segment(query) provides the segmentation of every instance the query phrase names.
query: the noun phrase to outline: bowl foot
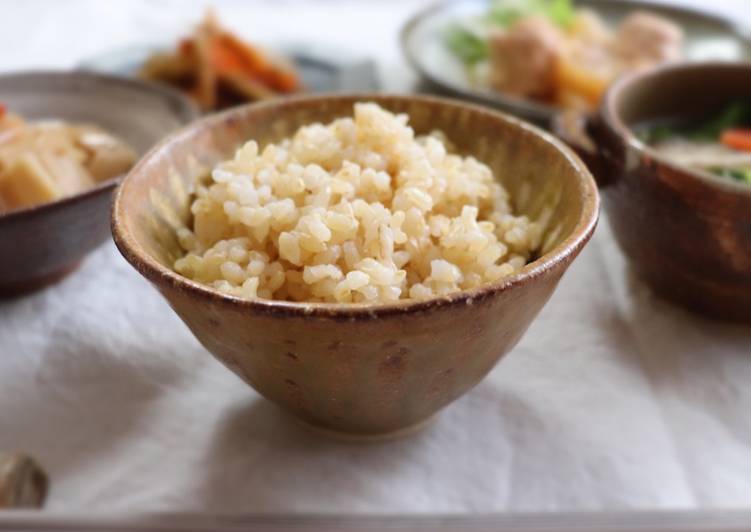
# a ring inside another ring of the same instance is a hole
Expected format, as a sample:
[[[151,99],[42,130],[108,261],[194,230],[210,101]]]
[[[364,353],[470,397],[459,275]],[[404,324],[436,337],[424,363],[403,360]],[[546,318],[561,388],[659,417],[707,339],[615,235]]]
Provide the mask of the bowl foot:
[[[57,271],[37,277],[9,283],[4,283],[0,282],[0,299],[5,299],[17,297],[31,293],[56,283],[66,277],[77,269],[80,265],[80,261],[65,266]]]
[[[314,433],[335,440],[351,443],[376,443],[402,439],[413,435],[426,429],[434,424],[439,416],[439,412],[427,418],[416,423],[393,431],[382,433],[353,433],[335,430],[310,423],[295,416],[294,417],[297,423]]]

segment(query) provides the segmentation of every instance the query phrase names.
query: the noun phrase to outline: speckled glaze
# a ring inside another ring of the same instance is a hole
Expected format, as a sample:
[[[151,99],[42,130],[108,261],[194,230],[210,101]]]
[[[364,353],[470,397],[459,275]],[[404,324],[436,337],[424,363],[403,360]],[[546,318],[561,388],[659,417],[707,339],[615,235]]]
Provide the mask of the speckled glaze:
[[[720,319],[751,323],[751,186],[673,165],[635,138],[631,126],[659,118],[700,113],[723,105],[735,99],[749,99],[751,95],[751,63],[704,63],[669,67],[623,79],[608,91],[598,117],[589,120],[588,130],[598,149],[581,153],[603,188],[603,201],[613,233],[635,272],[659,294],[689,309]],[[557,132],[581,148],[577,133],[559,123]]]
[[[503,114],[448,100],[413,96],[341,95],[296,98],[242,107],[200,121],[175,134],[149,153],[125,179],[114,200],[112,224],[115,242],[126,259],[158,289],[203,345],[228,367],[266,397],[309,423],[332,432],[383,436],[421,422],[474,386],[517,342],[552,293],[562,274],[590,237],[597,221],[598,197],[594,181],[577,157],[551,136]],[[252,138],[263,144],[287,136],[304,124],[351,115],[354,102],[372,100],[393,111],[407,112],[418,134],[438,128],[446,132],[460,152],[472,154],[491,165],[514,197],[515,208],[534,217],[547,204],[555,209],[544,254],[512,278],[477,289],[421,302],[405,302],[377,306],[240,300],[179,276],[171,266],[180,253],[174,233],[176,226],[189,221],[190,185],[216,163],[231,156],[239,145]]]
[[[119,136],[142,153],[167,134],[197,116],[193,104],[176,92],[146,83],[114,77],[76,72],[28,72],[0,75],[0,100],[10,110],[30,119],[61,119],[98,125]],[[52,202],[0,215],[0,297],[10,297],[37,289],[60,280],[75,269],[83,257],[109,237],[109,214],[112,193],[120,179],[116,177],[82,193]]]

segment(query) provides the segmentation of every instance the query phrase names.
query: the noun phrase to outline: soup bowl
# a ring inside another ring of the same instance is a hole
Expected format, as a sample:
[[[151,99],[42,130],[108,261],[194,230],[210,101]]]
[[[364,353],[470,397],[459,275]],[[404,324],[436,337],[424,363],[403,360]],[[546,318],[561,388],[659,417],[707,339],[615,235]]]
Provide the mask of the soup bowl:
[[[659,119],[703,115],[738,99],[748,100],[751,93],[751,63],[712,62],[668,66],[622,79],[610,88],[597,115],[593,117],[569,116],[555,122],[554,131],[574,146],[593,172],[603,192],[603,204],[614,236],[633,269],[655,292],[688,309],[721,319],[751,323],[751,186],[675,164],[641,141],[634,129]]]
[[[54,119],[97,125],[121,139],[138,152],[142,154],[164,136],[198,116],[195,106],[176,91],[141,81],[81,72],[51,72],[12,73],[0,75],[0,101],[13,111],[31,120]],[[79,193],[49,202],[0,214],[0,297],[12,297],[49,285],[73,271],[86,255],[109,237],[109,216],[112,193],[122,176],[117,176]]]
[[[419,424],[472,387],[516,344],[554,290],[561,276],[589,239],[599,216],[597,187],[584,165],[565,145],[548,134],[511,117],[479,107],[443,99],[412,96],[362,95],[326,95],[282,100],[237,108],[199,121],[168,138],[141,160],[125,179],[114,200],[112,222],[114,239],[123,256],[145,277],[153,283],[202,344],[222,362],[264,396],[316,427],[351,435],[389,435]],[[290,135],[300,126],[350,115],[357,101],[373,101],[394,112],[407,113],[417,134],[442,129],[460,153],[473,155],[490,165],[514,198],[514,209],[535,218],[544,211],[552,212],[540,254],[514,276],[474,289],[426,300],[379,304],[301,303],[232,297],[173,272],[173,261],[182,254],[174,230],[190,220],[190,187],[217,163],[231,157],[238,146],[251,138],[263,145]]]

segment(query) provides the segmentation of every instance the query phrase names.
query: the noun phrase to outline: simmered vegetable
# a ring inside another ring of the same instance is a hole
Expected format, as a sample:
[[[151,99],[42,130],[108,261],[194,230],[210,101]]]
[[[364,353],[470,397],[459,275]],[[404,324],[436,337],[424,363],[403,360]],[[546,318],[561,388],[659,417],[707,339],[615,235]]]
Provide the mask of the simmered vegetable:
[[[611,28],[592,10],[574,8],[571,0],[494,0],[483,16],[473,19],[458,21],[448,27],[445,37],[446,47],[469,69],[469,77],[500,92],[551,103],[567,108],[593,109],[598,104],[607,86],[619,75],[681,58],[683,44],[682,29],[665,18],[646,11],[635,11],[625,18],[617,28]]]
[[[135,154],[132,149],[111,135],[94,126],[69,124],[57,121],[51,121],[30,123],[18,115],[9,112],[0,104],[0,212],[41,204],[91,188],[100,182],[122,174],[130,168],[135,160]]]
[[[174,85],[188,93],[205,111],[221,108],[244,102],[264,99],[301,90],[302,86],[298,75],[293,66],[284,60],[270,55],[259,48],[240,39],[220,25],[214,14],[210,11],[190,36],[182,40],[175,51],[158,53],[149,58],[142,68],[140,74],[144,78]]]
[[[486,15],[476,20],[458,22],[450,26],[446,34],[446,42],[449,47],[464,63],[474,64],[489,57],[489,48],[487,38],[487,31],[493,27],[508,28],[521,19],[533,16],[543,17],[562,27],[568,27],[574,20],[574,10],[570,0],[495,0]]]
[[[721,135],[720,140],[723,144],[731,148],[738,150],[751,152],[751,129],[726,129]]]

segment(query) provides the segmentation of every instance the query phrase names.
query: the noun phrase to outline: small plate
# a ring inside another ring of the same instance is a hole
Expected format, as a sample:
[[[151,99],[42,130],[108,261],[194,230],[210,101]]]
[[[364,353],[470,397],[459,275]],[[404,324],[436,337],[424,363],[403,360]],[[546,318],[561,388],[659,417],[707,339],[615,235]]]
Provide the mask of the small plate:
[[[272,47],[293,61],[298,68],[305,86],[312,92],[367,92],[379,89],[375,65],[371,60],[348,54],[339,49],[335,49],[322,45],[314,45],[300,43]],[[79,64],[79,69],[125,76],[134,76],[149,56],[155,52],[170,49],[170,45],[157,43],[137,45],[112,50],[85,60]]]
[[[429,89],[497,107],[531,121],[547,126],[554,115],[559,111],[557,107],[511,96],[472,84],[463,65],[446,47],[444,41],[445,30],[452,23],[484,14],[489,7],[489,0],[460,0],[442,2],[428,7],[414,15],[403,28],[401,35],[402,50],[411,66],[420,74]],[[613,25],[635,10],[644,9],[660,14],[674,21],[685,30],[685,54],[688,60],[694,61],[710,59],[719,60],[741,60],[751,57],[751,31],[737,26],[730,20],[699,10],[654,3],[649,1],[601,0],[579,0],[574,2],[576,6],[590,8],[598,13],[608,24]]]

